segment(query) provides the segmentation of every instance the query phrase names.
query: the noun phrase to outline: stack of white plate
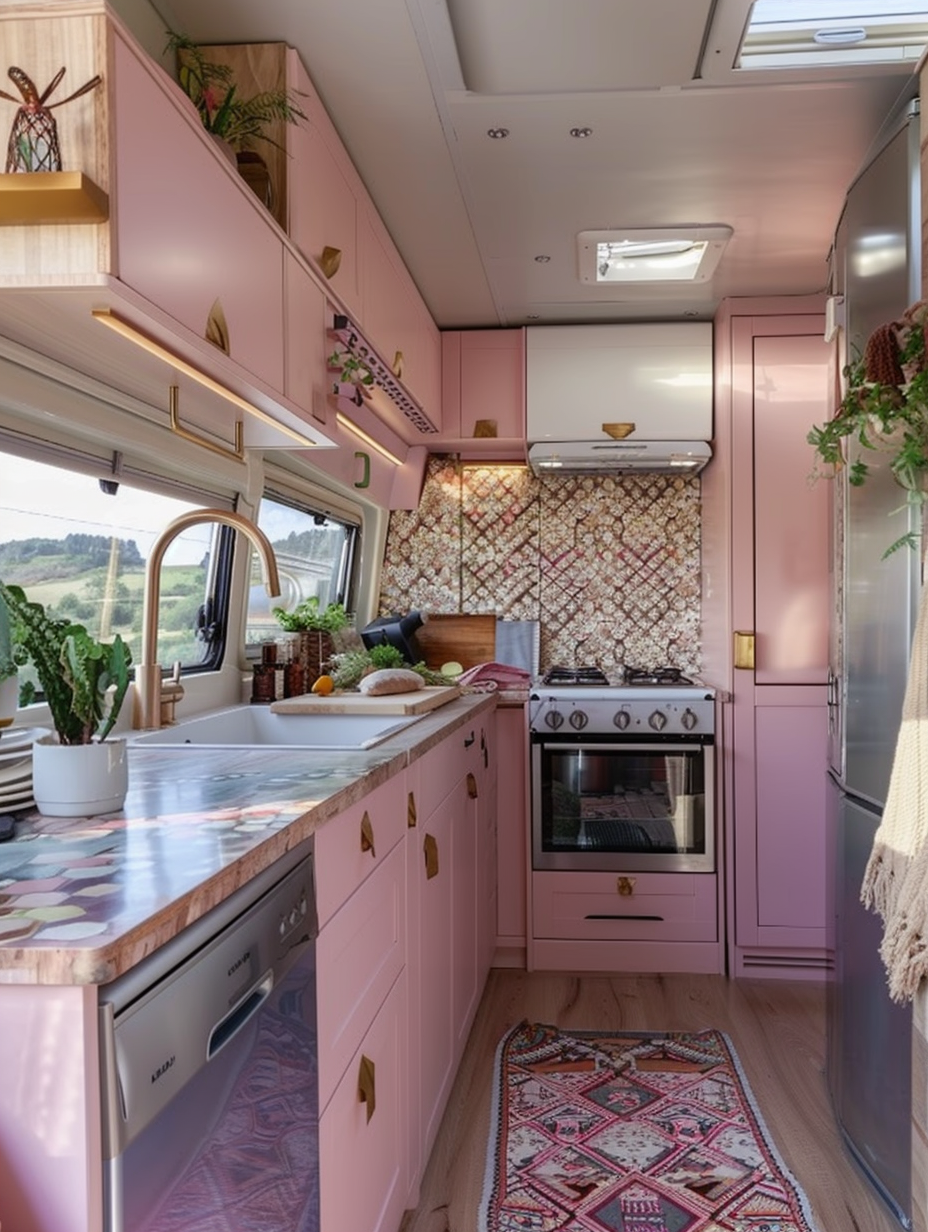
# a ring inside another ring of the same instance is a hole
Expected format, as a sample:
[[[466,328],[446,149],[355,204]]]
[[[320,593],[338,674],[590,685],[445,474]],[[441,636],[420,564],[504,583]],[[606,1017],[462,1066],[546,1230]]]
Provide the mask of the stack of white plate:
[[[0,812],[28,807],[33,803],[32,760],[32,746],[38,738],[48,734],[48,728],[6,728],[0,734]]]

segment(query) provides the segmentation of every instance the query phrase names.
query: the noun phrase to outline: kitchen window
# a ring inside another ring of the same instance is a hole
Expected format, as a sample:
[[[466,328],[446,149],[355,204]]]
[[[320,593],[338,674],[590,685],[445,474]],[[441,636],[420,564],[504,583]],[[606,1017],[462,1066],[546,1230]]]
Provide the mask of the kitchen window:
[[[145,563],[153,543],[170,521],[185,511],[210,505],[228,508],[229,502],[209,493],[197,493],[166,481],[116,478],[106,459],[35,443],[22,453],[12,452],[0,434],[0,575],[7,584],[21,585],[29,599],[43,603],[50,615],[83,624],[93,636],[106,641],[118,633],[129,644],[135,663],[140,657]],[[183,669],[203,671],[220,666],[224,647],[233,533],[213,524],[190,528],[168,547],[162,572],[158,647],[160,663],[167,668],[179,661]]]
[[[246,640],[250,645],[279,636],[282,628],[273,614],[273,607],[280,605],[290,610],[305,599],[317,597],[321,609],[338,602],[352,611],[355,572],[360,550],[360,526],[345,515],[306,503],[297,496],[275,491],[265,493],[260,505],[257,522],[272,544],[278,564],[282,590],[281,599],[271,602],[265,591],[257,558],[253,557],[249,594]]]

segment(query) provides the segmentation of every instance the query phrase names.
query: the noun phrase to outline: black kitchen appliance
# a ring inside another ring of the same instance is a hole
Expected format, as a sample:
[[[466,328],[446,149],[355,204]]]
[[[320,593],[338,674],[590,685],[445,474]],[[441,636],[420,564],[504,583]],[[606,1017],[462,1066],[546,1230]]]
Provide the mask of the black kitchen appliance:
[[[367,650],[379,645],[390,645],[400,652],[408,663],[413,664],[421,662],[424,658],[414,634],[425,622],[427,617],[418,611],[413,611],[405,615],[393,614],[375,619],[361,630],[360,635]]]

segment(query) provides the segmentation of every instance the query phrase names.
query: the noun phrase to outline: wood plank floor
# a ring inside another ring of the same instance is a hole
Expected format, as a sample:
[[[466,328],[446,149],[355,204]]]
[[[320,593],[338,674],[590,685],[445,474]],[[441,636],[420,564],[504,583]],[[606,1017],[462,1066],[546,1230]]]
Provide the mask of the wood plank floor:
[[[720,976],[654,976],[582,977],[494,969],[491,974],[423,1182],[419,1206],[404,1219],[402,1232],[476,1232],[487,1147],[493,1060],[497,1044],[506,1031],[523,1019],[582,1029],[724,1030],[732,1039],[764,1119],[788,1167],[808,1195],[821,1232],[899,1232],[899,1226],[861,1176],[843,1146],[833,1118],[825,1077],[825,987],[815,982],[729,980]]]

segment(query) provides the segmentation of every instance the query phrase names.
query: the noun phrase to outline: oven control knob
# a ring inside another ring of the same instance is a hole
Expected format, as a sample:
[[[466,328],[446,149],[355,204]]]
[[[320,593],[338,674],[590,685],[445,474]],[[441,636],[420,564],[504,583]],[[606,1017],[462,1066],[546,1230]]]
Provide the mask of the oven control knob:
[[[690,708],[686,708],[683,712],[680,718],[681,723],[687,731],[691,731],[697,726],[698,720],[697,716]]]
[[[581,710],[573,710],[569,717],[569,724],[576,730],[581,730],[587,726],[589,720],[587,714]]]
[[[663,730],[667,723],[667,719],[664,713],[656,709],[648,718],[649,726],[654,730],[659,732]]]
[[[613,720],[614,725],[620,730],[625,730],[629,727],[631,720],[631,715],[628,710],[622,709],[615,713]]]
[[[563,722],[563,715],[559,712],[555,710],[551,710],[545,714],[544,719],[545,725],[552,729],[556,730],[562,726]]]

